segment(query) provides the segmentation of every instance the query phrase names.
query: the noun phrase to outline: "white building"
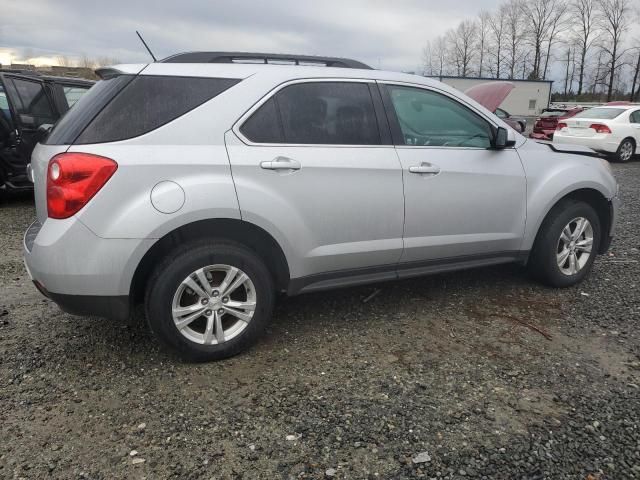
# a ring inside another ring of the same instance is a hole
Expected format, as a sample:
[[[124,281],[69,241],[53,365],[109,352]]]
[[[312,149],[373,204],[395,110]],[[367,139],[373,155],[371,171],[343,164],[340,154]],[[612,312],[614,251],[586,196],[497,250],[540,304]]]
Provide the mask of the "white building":
[[[512,82],[515,86],[500,107],[515,116],[536,116],[540,114],[543,109],[549,106],[551,98],[552,81],[548,80],[543,80],[539,81],[533,80],[503,79],[493,79],[487,78],[442,76],[440,77],[432,77],[463,92],[470,88],[479,84],[500,81]]]

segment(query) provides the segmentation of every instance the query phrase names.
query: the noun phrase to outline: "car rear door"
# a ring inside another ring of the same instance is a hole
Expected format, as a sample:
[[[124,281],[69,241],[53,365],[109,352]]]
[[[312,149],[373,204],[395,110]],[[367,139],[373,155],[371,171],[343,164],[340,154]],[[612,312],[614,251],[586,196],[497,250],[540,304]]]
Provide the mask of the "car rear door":
[[[448,262],[491,263],[517,257],[524,231],[526,214],[526,182],[524,170],[515,148],[496,150],[491,147],[495,127],[483,115],[450,94],[433,88],[398,84],[381,84],[386,109],[389,115],[394,140],[403,169],[405,202],[404,249],[400,264],[400,276],[421,273],[423,269]]]
[[[291,276],[300,288],[312,283],[332,282],[339,277],[358,275],[371,279],[395,278],[395,268],[401,254],[404,205],[402,174],[398,158],[391,141],[379,93],[373,81],[351,80],[310,80],[293,81],[281,86],[260,101],[227,133],[226,142],[237,192],[242,218],[260,226],[274,235],[286,251]]]

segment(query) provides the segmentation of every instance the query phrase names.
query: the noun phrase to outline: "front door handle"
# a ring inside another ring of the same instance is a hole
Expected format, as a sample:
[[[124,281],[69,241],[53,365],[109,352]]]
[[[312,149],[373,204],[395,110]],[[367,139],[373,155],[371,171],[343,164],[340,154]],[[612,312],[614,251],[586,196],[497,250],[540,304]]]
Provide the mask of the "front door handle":
[[[281,156],[279,156],[271,161],[264,161],[259,164],[262,169],[273,170],[300,170],[301,166],[300,162],[290,158]]]
[[[423,161],[420,165],[409,166],[409,172],[411,173],[420,174],[435,175],[440,172],[440,167]]]

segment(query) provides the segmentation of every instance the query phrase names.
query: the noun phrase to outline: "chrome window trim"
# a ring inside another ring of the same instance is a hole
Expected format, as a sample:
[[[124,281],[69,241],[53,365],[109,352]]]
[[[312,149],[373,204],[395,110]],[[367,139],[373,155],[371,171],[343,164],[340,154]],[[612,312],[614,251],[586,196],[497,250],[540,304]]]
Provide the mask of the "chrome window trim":
[[[266,147],[301,147],[324,148],[394,148],[394,145],[347,144],[304,144],[282,143],[264,143],[254,142],[248,139],[240,130],[245,121],[257,110],[265,103],[276,95],[281,90],[291,85],[306,83],[334,83],[338,82],[349,83],[362,83],[376,85],[376,81],[371,79],[340,77],[316,77],[312,78],[302,78],[290,80],[280,84],[270,90],[242,115],[233,125],[231,129],[236,136],[245,144],[249,146]],[[373,102],[372,98],[372,107],[374,107]]]

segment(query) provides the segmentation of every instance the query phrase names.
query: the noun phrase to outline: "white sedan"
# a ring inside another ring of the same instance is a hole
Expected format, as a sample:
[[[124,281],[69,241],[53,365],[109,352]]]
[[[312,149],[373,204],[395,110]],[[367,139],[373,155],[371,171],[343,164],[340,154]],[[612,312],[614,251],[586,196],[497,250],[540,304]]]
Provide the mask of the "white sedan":
[[[631,160],[634,154],[639,153],[638,147],[640,143],[640,105],[611,105],[588,109],[560,122],[554,135],[553,142],[559,144],[572,144],[583,145],[599,152],[610,154],[617,160],[623,162]]]

